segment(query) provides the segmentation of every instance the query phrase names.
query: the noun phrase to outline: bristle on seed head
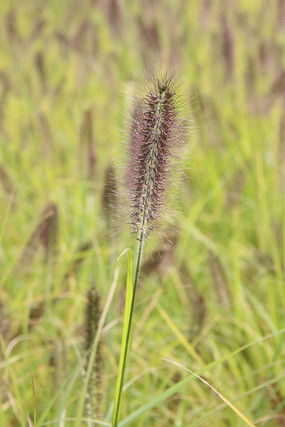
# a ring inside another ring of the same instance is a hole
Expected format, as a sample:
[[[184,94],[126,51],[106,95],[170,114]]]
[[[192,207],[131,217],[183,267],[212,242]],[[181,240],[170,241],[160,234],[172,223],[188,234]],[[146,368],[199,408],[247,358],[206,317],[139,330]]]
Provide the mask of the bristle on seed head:
[[[183,122],[178,113],[175,87],[170,77],[156,79],[144,98],[136,99],[131,116],[131,123],[129,135],[129,143],[127,179],[127,185],[131,206],[131,224],[133,231],[142,235],[147,235],[149,231],[155,227],[164,202],[166,188],[169,182],[171,161],[176,149],[185,137]]]

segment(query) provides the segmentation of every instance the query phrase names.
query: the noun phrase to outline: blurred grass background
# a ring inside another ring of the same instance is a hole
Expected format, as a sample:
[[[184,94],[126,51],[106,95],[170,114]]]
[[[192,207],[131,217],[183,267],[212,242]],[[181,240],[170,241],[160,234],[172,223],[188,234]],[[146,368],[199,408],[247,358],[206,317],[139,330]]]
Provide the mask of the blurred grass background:
[[[186,168],[178,195],[175,226],[164,239],[156,238],[150,244],[143,270],[127,376],[129,386],[123,397],[122,420],[154,399],[190,374],[162,359],[172,359],[195,372],[203,372],[203,377],[229,399],[257,425],[285,426],[284,274],[285,209],[285,1],[237,0],[166,1],[72,0],[47,2],[2,0],[0,4],[0,119],[1,287],[0,294],[1,368],[0,426],[75,425],[83,383],[79,373],[83,354],[85,297],[91,285],[97,288],[103,309],[117,267],[115,260],[130,243],[128,236],[115,240],[109,232],[111,212],[108,201],[117,206],[112,190],[116,186],[117,162],[132,92],[148,65],[178,69],[186,100],[192,105],[191,155],[184,159]],[[136,426],[237,426],[245,424],[201,381],[195,379],[179,388],[175,394],[124,425]],[[120,345],[126,260],[122,257],[118,282],[102,335],[102,367],[97,419],[109,423]],[[246,345],[250,346],[234,354],[230,354]]]

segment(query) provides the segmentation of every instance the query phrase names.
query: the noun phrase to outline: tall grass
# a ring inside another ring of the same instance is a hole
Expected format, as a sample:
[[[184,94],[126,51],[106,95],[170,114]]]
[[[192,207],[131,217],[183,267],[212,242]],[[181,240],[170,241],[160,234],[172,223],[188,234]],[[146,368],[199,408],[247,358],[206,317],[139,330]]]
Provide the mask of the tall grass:
[[[255,0],[185,2],[181,0],[155,1],[99,1],[40,2],[0,1],[0,218],[0,261],[1,277],[0,300],[0,425],[111,425],[114,393],[122,335],[123,287],[126,282],[127,270],[125,256],[115,263],[120,253],[132,245],[132,238],[121,233],[117,241],[106,232],[106,224],[114,220],[107,212],[103,197],[106,170],[112,163],[116,176],[124,123],[141,71],[150,62],[168,69],[173,65],[178,68],[186,97],[192,105],[194,120],[191,155],[185,159],[185,169],[176,199],[178,207],[173,223],[177,238],[172,246],[156,233],[147,243],[133,322],[133,336],[124,383],[119,425],[182,426],[194,425],[235,426],[243,423],[235,412],[210,388],[195,375],[201,377],[256,425],[282,426],[285,420],[284,403],[284,258],[285,226],[284,221],[284,0],[266,3]],[[83,354],[85,295],[90,284],[95,281],[102,300],[102,317],[91,352],[95,361],[97,342],[103,341],[104,383],[101,413],[90,419],[85,413],[86,384],[81,382],[86,360]]]
[[[171,174],[171,159],[174,155],[178,145],[182,145],[185,139],[185,127],[178,113],[175,99],[177,95],[171,78],[167,76],[160,78],[155,78],[153,85],[142,99],[136,99],[131,118],[128,154],[128,166],[126,174],[126,184],[130,201],[130,223],[138,241],[137,256],[134,279],[132,279],[132,270],[131,261],[129,263],[122,344],[116,390],[112,426],[117,427],[120,408],[124,377],[130,340],[131,330],[135,305],[135,301],[142,261],[145,242],[150,232],[156,227],[164,205],[165,193],[169,188],[169,181],[174,178]]]

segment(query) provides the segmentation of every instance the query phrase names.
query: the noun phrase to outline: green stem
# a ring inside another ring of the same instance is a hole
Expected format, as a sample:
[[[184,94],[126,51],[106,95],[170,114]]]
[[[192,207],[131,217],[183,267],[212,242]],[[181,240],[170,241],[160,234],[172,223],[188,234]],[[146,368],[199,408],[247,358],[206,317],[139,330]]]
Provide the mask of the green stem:
[[[123,336],[121,351],[120,360],[120,364],[117,382],[115,402],[112,421],[112,427],[118,427],[118,420],[121,403],[121,400],[126,363],[129,348],[132,322],[134,310],[136,292],[137,288],[140,269],[143,250],[144,245],[145,235],[144,230],[141,230],[138,240],[139,240],[138,247],[138,251],[135,274],[134,278],[131,301],[129,307],[126,303],[125,308],[125,314],[127,309],[129,311],[128,322],[126,328],[126,333],[125,340]]]

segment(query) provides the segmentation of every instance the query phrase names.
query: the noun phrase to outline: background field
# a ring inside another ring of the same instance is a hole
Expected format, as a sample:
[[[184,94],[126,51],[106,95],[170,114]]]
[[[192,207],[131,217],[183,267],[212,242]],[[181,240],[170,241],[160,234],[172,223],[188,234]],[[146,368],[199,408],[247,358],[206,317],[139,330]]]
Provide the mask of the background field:
[[[101,338],[100,382],[95,417],[109,425],[119,355],[127,264],[126,256],[115,262],[124,249],[133,245],[122,216],[115,233],[109,231],[116,208],[115,188],[125,123],[133,91],[147,65],[178,68],[186,101],[192,106],[191,150],[184,160],[185,168],[176,199],[174,226],[170,229],[166,220],[165,238],[154,236],[148,243],[137,302],[134,330],[121,415],[122,426],[243,426],[245,422],[205,384],[182,367],[198,373],[256,425],[285,426],[284,270],[285,220],[285,0],[192,1],[174,0],[139,1],[99,0],[31,1],[1,0],[0,5],[0,203],[1,229],[0,262],[1,269],[0,312],[1,426],[84,425],[82,366],[84,351],[86,293],[92,285],[98,290],[101,311],[108,300],[112,283],[115,289]],[[184,366],[176,366],[163,359],[174,361]]]

